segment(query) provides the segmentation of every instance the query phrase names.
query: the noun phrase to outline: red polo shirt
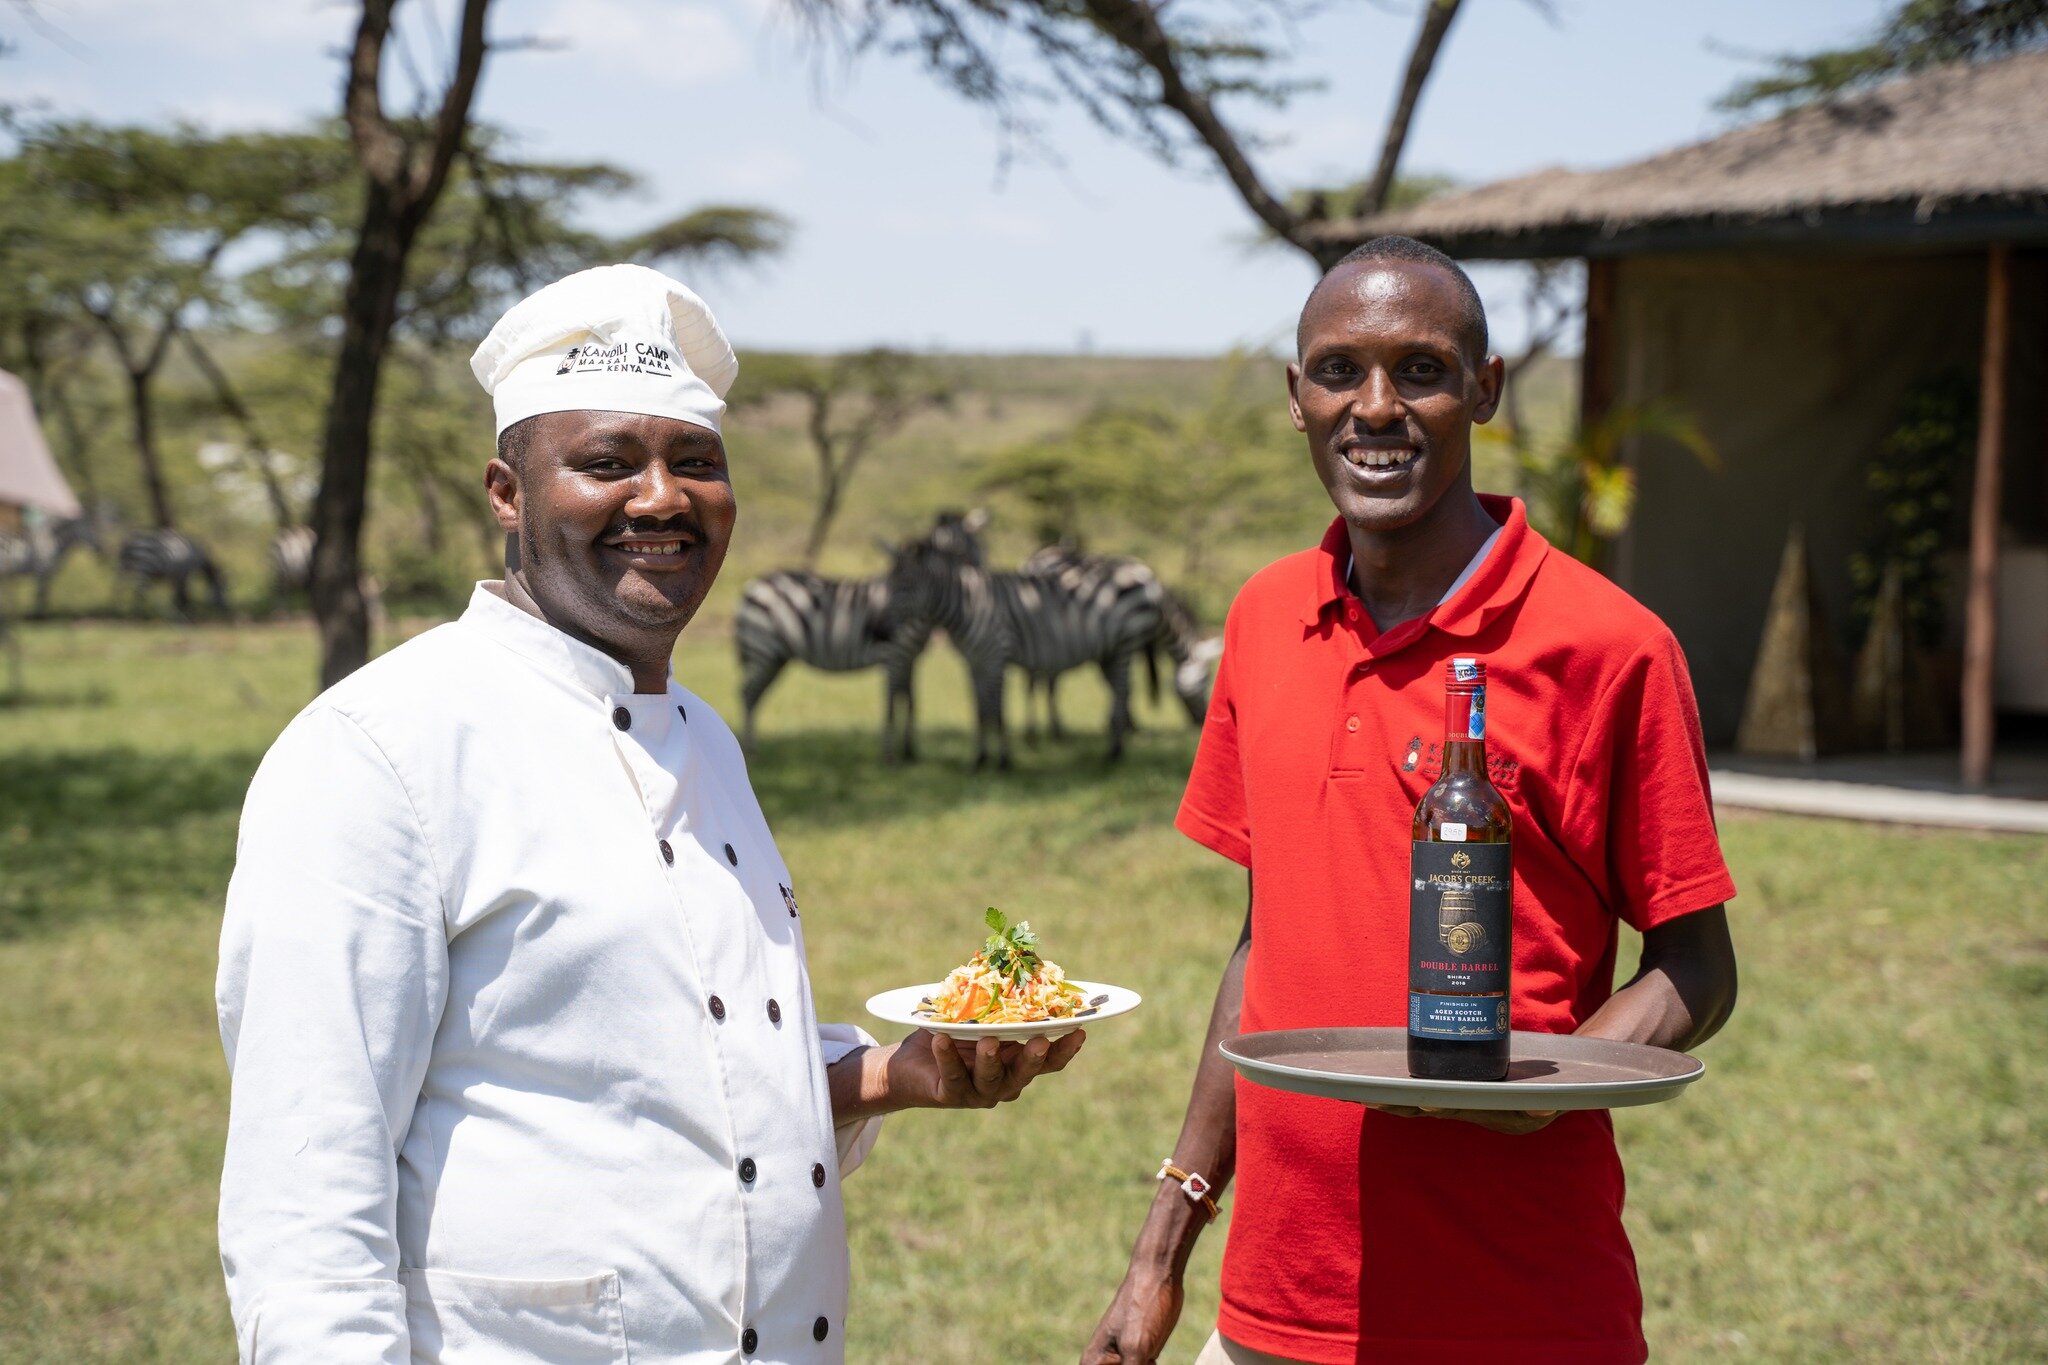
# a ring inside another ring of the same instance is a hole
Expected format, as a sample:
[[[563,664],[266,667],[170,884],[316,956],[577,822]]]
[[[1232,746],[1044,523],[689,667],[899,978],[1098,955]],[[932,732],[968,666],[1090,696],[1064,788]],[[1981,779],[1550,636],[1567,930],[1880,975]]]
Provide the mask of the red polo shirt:
[[[1487,662],[1489,772],[1514,813],[1514,1027],[1568,1033],[1611,995],[1619,920],[1642,930],[1733,897],[1713,823],[1701,735],[1685,662],[1668,628],[1609,581],[1547,545],[1514,499],[1481,499],[1503,529],[1482,565],[1428,615],[1381,634],[1343,581],[1349,545],[1340,519],[1316,549],[1280,560],[1250,579],[1231,608],[1219,674],[1177,826],[1196,841],[1253,870],[1252,935],[1241,1022],[1246,1031],[1328,1026],[1402,1026],[1407,1018],[1409,823],[1418,800],[1439,773],[1445,661],[1456,653]],[[1280,1092],[1238,1081],[1236,1195],[1223,1272],[1222,1333],[1244,1346],[1304,1361],[1502,1361],[1588,1365],[1646,1359],[1634,1258],[1622,1224],[1623,1178],[1606,1112],[1567,1113],[1536,1134],[1506,1137],[1460,1121],[1392,1117],[1347,1104]]]

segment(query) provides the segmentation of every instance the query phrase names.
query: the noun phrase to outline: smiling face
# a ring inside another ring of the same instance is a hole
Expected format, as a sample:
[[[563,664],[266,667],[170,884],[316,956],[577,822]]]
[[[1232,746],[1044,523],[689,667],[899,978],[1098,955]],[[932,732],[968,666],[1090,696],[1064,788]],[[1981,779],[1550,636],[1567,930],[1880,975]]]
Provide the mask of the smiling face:
[[[1316,470],[1340,515],[1358,532],[1387,534],[1422,521],[1450,489],[1469,485],[1470,427],[1491,418],[1501,390],[1501,360],[1475,354],[1468,307],[1453,277],[1436,264],[1398,259],[1367,259],[1340,266],[1317,287],[1301,315],[1299,361],[1287,368],[1291,412],[1296,429],[1305,433]]]
[[[493,459],[487,468],[486,485],[500,526],[518,536],[517,583],[553,624],[629,662],[667,659],[676,637],[701,604],[725,559],[737,512],[722,440],[704,427],[671,418],[607,411],[550,412],[528,419],[513,431],[513,460]]]

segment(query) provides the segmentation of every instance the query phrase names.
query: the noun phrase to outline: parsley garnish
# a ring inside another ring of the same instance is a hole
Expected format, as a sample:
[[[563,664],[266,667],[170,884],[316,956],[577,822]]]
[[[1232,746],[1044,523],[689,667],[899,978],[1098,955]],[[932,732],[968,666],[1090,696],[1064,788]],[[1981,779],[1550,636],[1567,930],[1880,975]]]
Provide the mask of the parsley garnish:
[[[992,969],[1015,985],[1021,985],[1038,970],[1042,962],[1037,950],[1039,939],[1025,920],[1010,928],[1003,913],[995,907],[988,907],[984,921],[994,933],[984,943],[982,954]]]

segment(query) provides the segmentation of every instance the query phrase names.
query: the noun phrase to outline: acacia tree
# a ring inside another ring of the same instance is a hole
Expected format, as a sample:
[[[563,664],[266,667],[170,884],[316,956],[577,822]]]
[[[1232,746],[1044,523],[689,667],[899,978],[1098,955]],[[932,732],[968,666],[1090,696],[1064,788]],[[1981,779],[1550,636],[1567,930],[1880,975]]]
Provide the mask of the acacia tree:
[[[1863,42],[1822,52],[1772,57],[1769,73],[1740,83],[1719,101],[1723,109],[1747,110],[1761,106],[1791,107],[1848,94],[1887,78],[1950,62],[1973,62],[2048,46],[2048,0],[1906,0]]]
[[[310,593],[321,637],[321,683],[324,688],[368,660],[370,620],[360,575],[360,534],[365,514],[377,391],[412,248],[447,183],[450,169],[464,144],[487,50],[485,27],[491,0],[463,0],[452,68],[434,109],[414,119],[395,119],[386,111],[380,89],[396,0],[364,0],[349,56],[342,108],[360,174],[361,208],[342,301],[340,341],[335,358],[320,453],[321,477],[311,520],[317,536]]]
[[[133,440],[153,518],[159,527],[174,527],[175,516],[158,441],[155,385],[174,344],[200,316],[223,309],[229,287],[218,267],[224,252],[252,235],[300,220],[336,168],[319,138],[292,134],[209,135],[185,125],[164,131],[55,121],[13,125],[19,146],[10,166],[10,218],[18,230],[0,237],[0,254],[12,279],[51,309],[81,321],[104,342],[122,376]]]
[[[394,340],[413,334],[431,344],[462,335],[514,293],[600,256],[651,259],[676,255],[743,258],[776,249],[785,226],[770,213],[728,205],[702,210],[633,237],[611,240],[573,230],[560,209],[567,196],[581,192],[621,192],[633,179],[614,167],[516,163],[493,154],[498,138],[471,125],[471,109],[488,50],[484,24],[491,0],[463,0],[451,70],[432,108],[395,118],[385,108],[379,91],[397,0],[362,0],[362,15],[348,58],[343,114],[360,173],[353,191],[359,195],[338,308],[342,322],[321,448],[321,477],[312,520],[318,536],[311,593],[322,640],[321,684],[328,685],[360,666],[369,656],[369,619],[361,583],[361,530],[366,513],[381,371]],[[317,251],[299,261],[319,276]]]
[[[752,361],[745,388],[735,397],[738,404],[758,404],[778,394],[796,395],[804,405],[806,435],[818,467],[813,515],[804,543],[803,564],[814,569],[855,473],[878,443],[893,435],[922,410],[950,406],[954,392],[948,378],[927,362],[901,351],[879,348],[832,357],[764,356]]]
[[[1349,248],[1348,238],[1329,229],[1331,218],[1377,214],[1393,202],[1401,184],[1399,170],[1417,107],[1463,0],[1422,0],[1418,24],[1370,176],[1339,191],[1281,192],[1254,162],[1255,144],[1228,121],[1220,105],[1233,99],[1281,105],[1302,86],[1273,75],[1279,53],[1244,29],[1244,11],[1169,4],[1166,0],[1023,0],[1010,4],[956,0],[790,0],[813,29],[860,49],[916,52],[942,84],[994,113],[1007,136],[1030,143],[1038,138],[1033,109],[1043,99],[1064,95],[1109,133],[1135,141],[1170,163],[1197,147],[1209,157],[1265,231],[1327,269]]]

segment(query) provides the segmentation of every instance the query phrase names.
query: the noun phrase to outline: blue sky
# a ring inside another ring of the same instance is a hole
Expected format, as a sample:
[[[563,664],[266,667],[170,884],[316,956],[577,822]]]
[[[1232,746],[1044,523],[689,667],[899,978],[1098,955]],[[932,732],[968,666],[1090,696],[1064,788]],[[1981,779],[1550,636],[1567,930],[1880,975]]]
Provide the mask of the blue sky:
[[[778,209],[798,224],[793,249],[773,264],[700,281],[728,330],[742,346],[834,348],[880,343],[953,349],[1195,354],[1284,336],[1312,276],[1293,252],[1250,247],[1253,220],[1202,158],[1173,170],[1064,111],[1047,124],[1062,165],[1026,160],[997,177],[998,137],[984,115],[940,90],[910,62],[882,57],[824,70],[801,50],[774,0],[499,0],[493,32],[558,40],[558,48],[502,55],[486,70],[480,112],[516,132],[535,157],[612,160],[644,176],[644,195],[596,210],[608,227],[630,228],[703,202],[747,202]],[[1721,0],[1707,6],[1628,0],[1552,0],[1554,22],[1525,0],[1467,0],[1423,101],[1404,167],[1477,182],[1551,165],[1600,166],[1630,159],[1728,127],[1712,100],[1756,65],[1739,54],[1826,46],[1862,35],[1890,7],[1875,0]],[[189,117],[215,127],[283,126],[334,111],[354,5],[318,0],[41,0],[55,39],[0,7],[0,33],[15,49],[0,65],[0,98],[111,121]],[[1345,1],[1279,35],[1290,49],[1289,71],[1324,83],[1280,112],[1225,109],[1269,141],[1260,164],[1275,185],[1352,180],[1369,171],[1420,0]],[[1516,340],[1516,273],[1499,267],[1480,276],[1504,343]]]

